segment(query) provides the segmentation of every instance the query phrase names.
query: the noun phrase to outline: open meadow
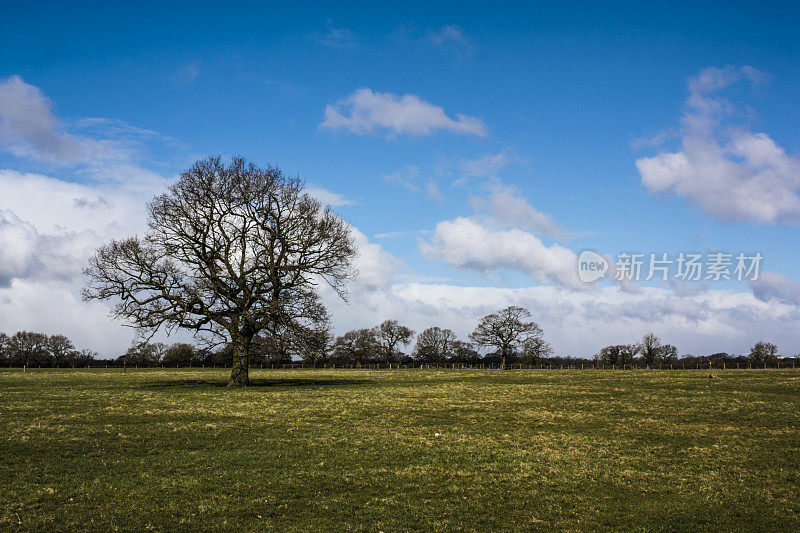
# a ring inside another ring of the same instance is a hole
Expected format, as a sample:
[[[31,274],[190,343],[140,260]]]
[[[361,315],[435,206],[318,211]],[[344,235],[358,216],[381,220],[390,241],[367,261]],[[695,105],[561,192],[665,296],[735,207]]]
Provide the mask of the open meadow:
[[[800,370],[752,370],[704,371],[496,370],[254,370],[254,386],[239,390],[222,387],[230,370],[153,369],[31,370],[0,370],[0,530],[255,530],[270,527],[285,530],[398,530],[429,529],[656,530],[800,530]]]

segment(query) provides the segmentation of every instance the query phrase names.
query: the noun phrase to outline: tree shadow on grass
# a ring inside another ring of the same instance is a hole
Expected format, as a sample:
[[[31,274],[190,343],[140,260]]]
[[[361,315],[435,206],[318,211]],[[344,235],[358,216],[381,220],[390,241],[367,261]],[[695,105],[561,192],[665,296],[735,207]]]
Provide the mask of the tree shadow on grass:
[[[321,387],[342,387],[371,385],[376,383],[372,380],[364,379],[319,379],[309,378],[287,379],[276,379],[263,378],[250,380],[249,389],[306,387],[310,388]],[[175,380],[163,380],[150,382],[143,384],[143,388],[197,388],[210,387],[225,388],[228,380],[210,379],[177,379]]]

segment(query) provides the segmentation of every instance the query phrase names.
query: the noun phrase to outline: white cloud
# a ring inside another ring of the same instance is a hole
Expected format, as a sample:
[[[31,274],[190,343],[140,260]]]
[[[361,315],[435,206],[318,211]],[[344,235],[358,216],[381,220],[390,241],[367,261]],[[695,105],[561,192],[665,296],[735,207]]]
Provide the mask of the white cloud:
[[[408,233],[404,231],[389,231],[391,232],[386,232],[373,235],[373,238],[378,239],[392,239],[402,237]]]
[[[71,165],[111,159],[126,159],[128,155],[122,147],[111,141],[92,139],[67,133],[52,113],[52,103],[37,87],[27,84],[19,76],[15,75],[0,81],[0,150],[7,151],[18,157],[29,158],[58,165]]]
[[[536,234],[564,240],[569,239],[569,232],[556,225],[551,216],[535,209],[522,195],[518,188],[511,186],[507,186],[498,181],[492,181],[490,185],[490,192],[487,198],[475,197],[470,200],[474,209],[479,212],[487,212],[492,216],[493,220],[501,226],[511,226],[530,231]]]
[[[187,148],[175,140],[145,129],[135,127],[118,120],[94,117],[78,120],[72,127],[82,134],[68,132],[62,122],[52,114],[52,103],[39,88],[25,83],[19,76],[12,76],[0,81],[0,149],[22,159],[46,163],[50,166],[71,169],[75,177],[88,178],[97,182],[113,183],[130,191],[151,191],[155,187],[162,187],[164,183],[163,177],[145,167],[140,161],[147,159],[148,150],[158,144],[158,148],[183,149]]]
[[[117,355],[126,348],[131,336],[130,330],[107,317],[109,306],[103,303],[84,304],[80,300],[80,290],[83,284],[81,273],[92,253],[107,240],[141,232],[145,226],[147,201],[163,189],[167,181],[162,176],[135,163],[136,159],[147,159],[149,148],[158,148],[162,154],[173,154],[172,150],[187,148],[177,141],[148,130],[131,126],[121,121],[102,118],[86,118],[75,121],[70,133],[52,113],[52,104],[39,89],[14,76],[0,82],[0,149],[30,161],[47,163],[45,167],[58,166],[61,174],[84,182],[67,181],[36,173],[24,173],[9,169],[0,169],[0,323],[4,331],[11,333],[23,329],[66,334],[80,345],[108,351],[105,355]]]
[[[32,224],[21,219],[11,211],[0,209],[0,286],[9,286],[15,280],[55,280],[72,281],[79,276],[82,268],[98,244],[97,235],[89,231],[76,232],[72,231],[63,231],[56,234],[40,234]]]
[[[422,191],[427,198],[441,203],[445,199],[436,180],[432,179],[424,180],[423,175],[420,169],[417,165],[407,165],[391,173],[382,175],[382,178],[385,182],[403,187],[412,193],[416,194]]]
[[[326,21],[326,31],[323,33],[316,33],[311,38],[318,44],[332,48],[343,49],[349,49],[357,47],[357,40],[355,35],[350,29],[344,28],[338,28],[334,27],[330,19]]]
[[[0,286],[8,286],[13,279],[29,275],[32,268],[31,264],[36,251],[37,232],[33,226],[22,221],[11,212],[6,210],[0,210]]]
[[[460,165],[463,172],[470,177],[486,177],[495,175],[504,168],[509,165],[514,161],[507,150],[503,150],[497,153],[488,153],[481,157],[476,159],[467,160],[463,160]]]
[[[114,238],[140,233],[145,229],[146,216],[145,203],[162,188],[136,187],[132,190],[110,184],[80,184],[63,181],[39,174],[25,173],[0,168],[0,285],[8,286],[14,280],[30,281],[35,280],[56,282],[60,280],[67,284],[78,283],[81,271],[91,255],[102,243]]]
[[[459,268],[475,270],[486,273],[500,269],[508,269],[524,272],[540,282],[547,282],[574,289],[583,289],[588,287],[579,280],[577,273],[577,255],[568,249],[558,245],[546,246],[534,235],[518,229],[498,230],[487,228],[474,219],[460,217],[453,220],[440,222],[436,227],[430,240],[422,243],[420,247],[422,252],[439,258],[451,265]]]
[[[666,342],[675,344],[682,353],[706,354],[721,351],[744,354],[757,340],[768,339],[777,343],[783,354],[794,354],[800,350],[795,332],[800,324],[800,314],[797,307],[784,304],[770,304],[757,300],[752,294],[715,290],[685,297],[675,297],[669,290],[648,287],[637,293],[629,293],[615,287],[605,287],[590,291],[572,291],[555,286],[543,286],[520,288],[475,287],[432,283],[397,283],[382,291],[362,292],[348,304],[330,301],[334,322],[339,335],[348,329],[372,326],[387,318],[394,318],[418,331],[433,325],[450,328],[463,338],[473,330],[480,317],[510,305],[520,305],[530,309],[558,355],[591,356],[605,345],[635,342],[652,330]]]
[[[788,279],[782,274],[770,271],[765,271],[760,274],[757,280],[750,281],[750,285],[754,295],[758,299],[765,302],[776,301],[797,306],[800,306],[800,283]]]
[[[76,231],[91,230],[104,237],[117,236],[125,232],[138,232],[144,227],[146,213],[143,206],[155,194],[163,189],[163,182],[146,187],[142,185],[123,187],[113,184],[81,184],[55,179],[41,174],[25,173],[0,168],[0,208],[10,208],[21,218],[32,223],[40,232],[53,233],[67,229]]]
[[[402,186],[409,190],[410,192],[415,193],[419,191],[419,186],[417,183],[421,178],[421,173],[419,167],[415,165],[406,165],[406,166],[389,174],[384,174],[382,177],[385,182]]]
[[[440,28],[429,30],[427,34],[427,40],[433,45],[439,47],[455,46],[458,47],[466,47],[468,42],[462,28],[457,25],[446,25]]]
[[[329,205],[333,207],[354,205],[356,202],[339,193],[333,192],[324,188],[312,185],[307,187],[306,188],[306,193],[320,202],[325,205]]]
[[[399,96],[389,93],[377,93],[368,88],[360,88],[348,97],[333,104],[327,105],[325,111],[325,121],[321,124],[322,128],[333,129],[344,129],[352,133],[362,135],[375,133],[377,131],[386,132],[389,137],[396,135],[431,135],[438,131],[467,135],[486,136],[485,124],[478,118],[457,114],[455,119],[449,117],[441,107],[429,103],[414,95]]]
[[[426,197],[439,202],[443,202],[443,196],[440,189],[438,185],[435,181],[431,180],[426,185]]]
[[[725,127],[724,119],[734,115],[735,107],[716,93],[743,79],[758,83],[765,76],[749,66],[738,69],[706,69],[689,81],[689,94],[680,132],[681,148],[678,152],[663,152],[652,157],[639,158],[636,162],[642,181],[651,193],[672,194],[685,197],[715,218],[728,221],[752,221],[758,223],[796,225],[800,224],[800,161],[786,153],[774,140],[764,133],[754,133],[743,127]]]
[[[357,248],[358,252],[353,264],[356,275],[353,286],[358,292],[370,291],[385,289],[391,285],[395,277],[404,267],[402,262],[391,254],[385,251],[381,245],[372,242],[359,230],[351,225],[352,236]]]
[[[101,357],[115,357],[123,354],[131,343],[135,334],[131,329],[122,326],[109,318],[107,305],[99,302],[81,302],[79,284],[69,284],[59,280],[37,280],[15,280],[9,288],[0,287],[0,323],[4,332],[11,333],[22,330],[37,331],[49,334],[66,334],[78,348],[87,348],[97,351]]]

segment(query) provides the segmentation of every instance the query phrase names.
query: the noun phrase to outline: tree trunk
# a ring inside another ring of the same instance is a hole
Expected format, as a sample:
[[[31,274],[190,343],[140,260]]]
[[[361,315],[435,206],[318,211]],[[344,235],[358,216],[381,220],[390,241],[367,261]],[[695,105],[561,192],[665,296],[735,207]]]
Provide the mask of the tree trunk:
[[[249,385],[249,352],[250,342],[242,338],[238,338],[233,341],[233,357],[231,375],[226,386],[233,387],[245,387]]]

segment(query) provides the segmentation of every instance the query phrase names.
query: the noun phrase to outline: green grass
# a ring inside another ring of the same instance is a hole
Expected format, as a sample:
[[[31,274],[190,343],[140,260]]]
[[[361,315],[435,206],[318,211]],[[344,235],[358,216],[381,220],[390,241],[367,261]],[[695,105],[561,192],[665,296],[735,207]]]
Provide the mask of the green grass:
[[[244,529],[396,531],[413,529],[522,530],[800,530],[800,370],[714,371],[718,379],[708,379],[708,371],[473,371],[444,370],[320,371],[253,371],[255,386],[242,390],[225,389],[223,370],[98,370],[0,370],[0,530],[225,530]]]

